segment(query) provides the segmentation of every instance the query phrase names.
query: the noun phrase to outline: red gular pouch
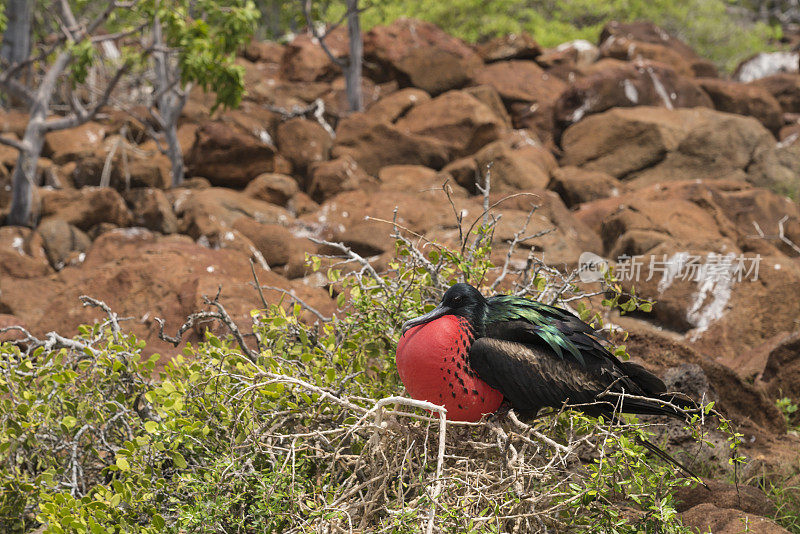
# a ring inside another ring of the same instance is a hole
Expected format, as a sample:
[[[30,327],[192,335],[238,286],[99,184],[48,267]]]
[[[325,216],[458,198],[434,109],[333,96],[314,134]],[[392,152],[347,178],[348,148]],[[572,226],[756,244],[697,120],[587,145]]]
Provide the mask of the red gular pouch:
[[[479,420],[484,415],[496,412],[503,401],[503,395],[478,377],[469,364],[469,350],[475,337],[466,319],[453,315],[445,315],[432,321],[412,327],[403,334],[398,344],[396,356],[397,368],[402,381],[412,398],[444,406],[447,410],[447,418],[452,420],[474,422]]]

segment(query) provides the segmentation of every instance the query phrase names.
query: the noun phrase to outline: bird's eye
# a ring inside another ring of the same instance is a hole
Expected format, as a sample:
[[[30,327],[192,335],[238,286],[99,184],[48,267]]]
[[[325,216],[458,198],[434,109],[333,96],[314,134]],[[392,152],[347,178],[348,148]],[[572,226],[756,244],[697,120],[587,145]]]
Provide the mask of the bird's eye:
[[[457,296],[452,299],[453,304],[460,304],[463,299],[463,297],[461,296]]]

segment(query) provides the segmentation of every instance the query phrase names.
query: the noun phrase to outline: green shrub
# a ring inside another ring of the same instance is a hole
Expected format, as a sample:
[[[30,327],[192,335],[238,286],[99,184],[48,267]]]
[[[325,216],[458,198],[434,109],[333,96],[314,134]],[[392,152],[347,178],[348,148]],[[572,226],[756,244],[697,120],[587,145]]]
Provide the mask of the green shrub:
[[[345,268],[327,268],[331,291],[338,294],[342,313],[313,325],[302,322],[301,302],[253,311],[255,338],[220,338],[207,331],[205,343],[187,346],[157,377],[152,375],[157,356],[142,358],[143,342],[118,330],[116,319],[82,329],[70,340],[52,334],[42,341],[30,340],[27,353],[8,343],[0,346],[0,531],[26,533],[42,525],[46,533],[189,532],[267,532],[336,530],[419,532],[433,521],[442,532],[570,531],[599,532],[684,532],[672,502],[675,488],[692,482],[657,460],[646,457],[634,438],[648,431],[634,416],[610,425],[570,410],[556,411],[525,424],[512,415],[475,424],[442,421],[396,397],[402,390],[395,368],[394,352],[402,321],[433,306],[442,288],[459,279],[479,284],[489,268],[494,221],[487,217],[459,251],[433,245],[418,248],[395,229],[397,256],[385,274],[377,274],[366,260],[341,247],[353,261]],[[582,296],[572,277],[532,260],[525,268],[508,273],[501,286],[545,300],[564,302]],[[322,258],[311,258],[312,266],[324,270]]]

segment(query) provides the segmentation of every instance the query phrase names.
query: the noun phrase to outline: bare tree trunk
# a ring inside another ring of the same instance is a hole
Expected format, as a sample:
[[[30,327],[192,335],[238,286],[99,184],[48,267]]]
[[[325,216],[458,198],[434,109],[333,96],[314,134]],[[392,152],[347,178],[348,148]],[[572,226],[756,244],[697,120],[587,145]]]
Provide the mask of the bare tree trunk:
[[[171,66],[163,38],[160,22],[157,16],[153,25],[153,37],[156,50],[153,56],[156,74],[155,88],[156,92],[157,121],[164,134],[167,147],[166,152],[171,164],[172,187],[178,186],[183,182],[185,174],[185,167],[182,152],[177,134],[177,123],[187,98],[188,89],[181,86],[176,66]]]
[[[38,161],[43,145],[46,130],[47,116],[51,100],[56,87],[56,82],[71,60],[71,52],[63,51],[57,58],[52,66],[43,79],[38,89],[32,96],[29,120],[21,144],[23,148],[19,154],[12,181],[12,200],[9,214],[7,218],[7,225],[28,226],[33,225],[32,214],[33,187],[35,183]]]
[[[31,36],[32,6],[35,2],[31,0],[7,0],[6,7],[6,15],[8,20],[7,27],[2,39],[2,46],[0,50],[0,55],[8,66],[23,62],[28,59],[31,47]]]
[[[363,44],[360,23],[360,15],[358,7],[358,0],[347,0],[348,19],[349,49],[349,59],[346,66],[345,74],[347,98],[352,111],[361,111],[363,103],[362,94],[362,76]]]

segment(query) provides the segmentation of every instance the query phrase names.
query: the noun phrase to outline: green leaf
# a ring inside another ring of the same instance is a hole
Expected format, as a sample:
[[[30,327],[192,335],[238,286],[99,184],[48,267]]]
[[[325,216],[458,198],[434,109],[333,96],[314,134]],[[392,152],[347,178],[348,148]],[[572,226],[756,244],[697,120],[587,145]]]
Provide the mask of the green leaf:
[[[121,456],[117,456],[116,460],[116,464],[118,468],[122,471],[130,471],[130,466],[129,462],[125,458]]]
[[[63,424],[67,429],[71,429],[76,426],[77,422],[76,418],[72,416],[66,416],[61,420],[61,424]]]
[[[152,421],[146,421],[144,425],[146,431],[151,434],[155,433],[158,429],[158,425],[156,422]]]
[[[172,455],[173,464],[180,469],[184,469],[188,467],[188,465],[184,457],[178,452],[174,451]]]

